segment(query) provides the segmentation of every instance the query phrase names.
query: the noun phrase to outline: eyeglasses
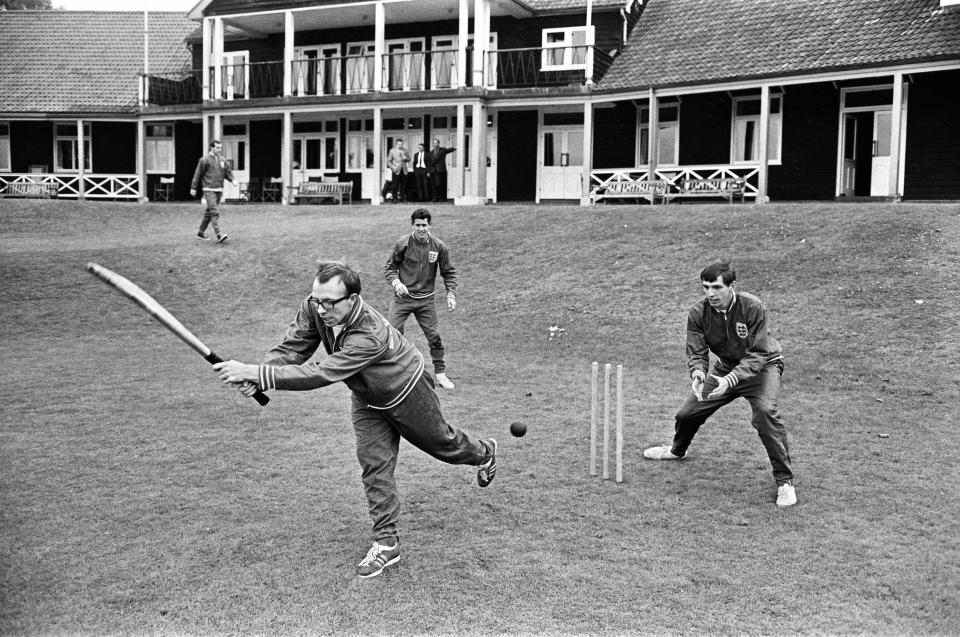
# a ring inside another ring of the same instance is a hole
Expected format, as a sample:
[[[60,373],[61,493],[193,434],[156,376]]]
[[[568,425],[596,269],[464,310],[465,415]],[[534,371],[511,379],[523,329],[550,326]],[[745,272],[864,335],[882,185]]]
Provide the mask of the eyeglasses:
[[[348,299],[353,295],[349,294],[339,299],[331,300],[327,299],[323,300],[318,299],[312,296],[307,299],[310,301],[316,303],[322,307],[326,310],[333,310],[336,304]]]

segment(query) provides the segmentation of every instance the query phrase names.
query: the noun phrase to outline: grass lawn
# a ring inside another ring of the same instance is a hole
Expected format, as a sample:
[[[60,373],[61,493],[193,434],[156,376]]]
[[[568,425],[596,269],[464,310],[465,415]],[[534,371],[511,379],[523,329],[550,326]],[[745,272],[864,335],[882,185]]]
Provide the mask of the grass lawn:
[[[317,258],[345,259],[362,272],[365,300],[385,312],[391,292],[381,273],[394,240],[409,230],[409,206],[227,206],[221,223],[232,239],[225,246],[195,242],[199,206],[2,200],[0,204],[0,315],[4,398],[0,407],[0,635],[101,634],[444,634],[960,634],[960,491],[958,409],[960,374],[960,206],[943,204],[828,204],[436,207],[433,232],[449,243],[461,280],[458,311],[440,313],[450,375],[458,387],[440,398],[451,423],[501,442],[501,467],[491,488],[478,489],[472,468],[443,465],[403,442],[398,472],[403,507],[401,563],[373,580],[356,579],[354,568],[369,546],[369,527],[343,385],[309,393],[275,392],[265,408],[220,385],[207,364],[138,308],[82,270],[87,261],[99,262],[140,284],[223,357],[255,362],[279,339],[309,288]],[[644,461],[643,448],[670,440],[674,412],[688,390],[683,349],[685,310],[700,298],[698,269],[717,256],[734,260],[741,288],[763,298],[786,359],[781,408],[790,431],[799,505],[780,512],[769,464],[742,400],[728,406],[704,426],[682,464]],[[625,483],[619,484],[587,476],[591,361],[625,365]],[[506,426],[517,419],[530,425],[525,438],[510,438]],[[407,333],[425,351],[425,340],[411,321]]]

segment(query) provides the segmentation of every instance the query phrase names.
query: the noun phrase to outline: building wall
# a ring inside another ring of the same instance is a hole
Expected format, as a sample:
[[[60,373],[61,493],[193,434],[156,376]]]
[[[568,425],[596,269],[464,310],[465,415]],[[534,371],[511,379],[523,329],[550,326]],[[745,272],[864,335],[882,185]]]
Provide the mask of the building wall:
[[[10,126],[10,148],[12,172],[28,173],[30,165],[45,165],[48,171],[52,171],[54,167],[53,154],[53,123],[48,121],[11,121]]]
[[[956,99],[950,96],[955,94],[956,87],[960,86],[960,71],[947,71],[935,73],[915,74],[908,90],[908,113],[904,175],[904,197],[908,199],[960,199],[960,118]]]
[[[631,102],[617,102],[610,108],[594,108],[594,123],[593,167],[598,169],[632,167],[636,164],[635,154],[637,133],[636,122],[636,109]]]
[[[128,175],[136,173],[137,161],[137,146],[136,142],[137,132],[137,126],[135,122],[102,122],[94,121],[91,125],[91,135],[93,148],[91,168],[93,173],[124,174]]]
[[[532,201],[536,199],[538,110],[524,110],[522,111],[499,111],[498,118],[497,161],[498,165],[497,182],[497,198],[498,202],[511,201]]]
[[[830,83],[813,84],[788,86],[783,97],[782,161],[780,166],[772,165],[769,170],[768,193],[773,200],[834,200],[836,187],[839,108],[839,91]]]

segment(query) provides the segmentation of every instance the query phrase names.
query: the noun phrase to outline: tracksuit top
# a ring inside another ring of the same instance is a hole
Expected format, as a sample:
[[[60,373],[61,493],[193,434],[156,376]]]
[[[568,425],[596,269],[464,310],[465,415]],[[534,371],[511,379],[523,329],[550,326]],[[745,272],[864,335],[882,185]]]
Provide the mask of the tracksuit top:
[[[359,401],[374,409],[389,409],[401,403],[424,374],[423,354],[388,323],[385,317],[367,305],[358,295],[358,301],[338,334],[324,324],[309,297],[302,302],[296,317],[288,327],[283,341],[269,352],[259,367],[259,385],[262,390],[278,389],[299,391],[315,389],[343,381]],[[322,343],[327,355],[314,361],[307,362]]]
[[[688,360],[688,368],[691,378],[696,370],[706,375],[709,367],[709,352],[713,352],[718,360],[716,368],[717,375],[726,375],[731,381],[731,386],[756,375],[766,366],[782,359],[782,348],[778,341],[768,334],[766,322],[766,308],[760,299],[746,292],[735,292],[730,307],[724,312],[714,309],[705,297],[691,308],[688,315],[686,349]]]
[[[394,281],[399,279],[408,289],[411,298],[417,299],[428,298],[434,295],[437,271],[441,274],[448,296],[455,296],[458,282],[458,273],[451,262],[448,250],[444,242],[428,233],[427,240],[422,243],[417,241],[412,232],[397,241],[385,267],[385,278],[392,286]]]
[[[225,178],[229,181],[233,181],[234,177],[226,161],[221,157],[217,157],[211,153],[200,158],[197,165],[191,184],[191,189],[197,190],[200,185],[204,191],[217,191],[223,189],[223,183]]]

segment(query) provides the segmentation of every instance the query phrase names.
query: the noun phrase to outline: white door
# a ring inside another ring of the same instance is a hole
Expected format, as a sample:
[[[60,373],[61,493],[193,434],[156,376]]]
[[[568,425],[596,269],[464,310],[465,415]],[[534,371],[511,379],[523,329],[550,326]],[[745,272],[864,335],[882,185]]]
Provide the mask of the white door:
[[[486,153],[482,160],[486,163],[485,186],[487,199],[496,202],[496,159],[497,135],[494,127],[488,127],[486,134]],[[472,175],[474,168],[470,163],[471,159],[469,153],[472,146],[472,133],[468,130],[465,134],[465,147],[463,156],[467,164],[464,170],[464,195],[470,197],[476,195]],[[459,171],[456,177],[450,176],[450,181],[459,184]],[[451,189],[451,192],[458,192]]]
[[[248,66],[249,56],[247,51],[225,52],[223,58],[223,92],[228,100],[248,98],[249,94],[249,79]]]
[[[582,126],[552,126],[543,128],[541,142],[542,154],[540,160],[540,191],[538,199],[580,199],[582,190],[583,134]]]
[[[295,51],[295,95],[332,95],[341,93],[340,74],[341,62],[339,44],[319,47],[298,47]]]
[[[431,88],[436,89],[455,88],[458,84],[457,64],[458,48],[458,36],[448,36],[444,37],[436,36],[432,38],[430,60],[431,71],[430,76]]]
[[[424,39],[415,39],[411,40],[386,41],[387,64],[385,65],[387,85],[390,91],[423,90],[425,82],[425,64]]]
[[[360,198],[371,199],[375,193],[379,191],[382,182],[374,173],[373,136],[372,130],[365,128],[369,125],[372,126],[372,121],[362,120],[348,120],[348,131],[346,135],[346,152],[347,172],[359,174],[361,178],[361,187]]]
[[[234,178],[240,185],[249,182],[249,146],[246,135],[224,135],[222,139],[223,158],[231,168]],[[236,200],[240,198],[239,189],[225,179],[224,184],[223,199]]]
[[[346,50],[345,69],[347,93],[366,93],[372,90],[372,86],[374,75],[374,54],[375,46],[373,42],[365,42],[361,43],[348,43]]]
[[[845,196],[851,197],[855,195],[856,159],[857,123],[856,117],[847,114],[844,119],[842,167],[841,178],[841,193]]]
[[[873,134],[873,154],[871,166],[871,196],[887,196],[890,192],[889,183],[890,169],[891,133],[892,115],[890,111],[876,111],[874,115]]]

